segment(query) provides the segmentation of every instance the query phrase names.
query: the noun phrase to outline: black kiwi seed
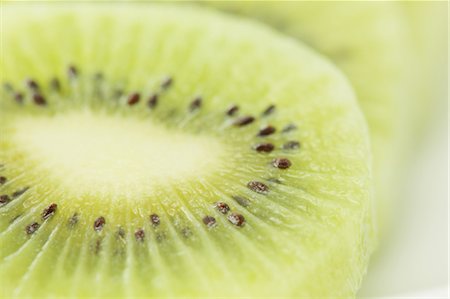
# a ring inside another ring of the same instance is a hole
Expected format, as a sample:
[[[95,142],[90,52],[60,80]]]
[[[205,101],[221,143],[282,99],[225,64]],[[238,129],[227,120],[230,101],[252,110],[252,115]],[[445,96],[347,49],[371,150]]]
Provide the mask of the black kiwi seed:
[[[189,111],[192,112],[196,111],[197,110],[201,107],[202,103],[202,98],[200,96],[196,97],[190,104],[189,107]]]
[[[30,187],[26,187],[24,188],[23,188],[14,192],[12,195],[12,198],[16,198],[24,194],[29,188]]]
[[[223,214],[227,214],[230,210],[230,208],[227,203],[222,202],[218,202],[214,204],[216,205],[214,206],[218,209],[217,210]]]
[[[253,146],[254,149],[258,152],[264,152],[268,153],[273,151],[275,147],[272,143],[261,143]]]
[[[239,108],[237,105],[233,105],[227,109],[226,113],[228,116],[232,116],[236,114],[238,112]]]
[[[236,213],[231,213],[227,218],[229,222],[239,227],[242,227],[244,225],[245,221],[245,219],[243,215]]]
[[[203,218],[203,222],[207,227],[211,228],[215,226],[216,224],[216,219],[214,217],[210,216],[206,216]]]
[[[285,133],[293,131],[297,129],[297,126],[294,124],[289,124],[287,125],[282,129],[282,133]]]
[[[25,231],[28,235],[30,235],[36,232],[40,226],[40,224],[36,222],[32,223],[26,226]]]
[[[57,204],[53,203],[45,209],[43,210],[42,214],[42,218],[43,220],[47,220],[49,218],[53,215],[55,214],[57,208]]]
[[[24,97],[25,96],[21,93],[18,92],[14,94],[14,100],[18,103],[20,104],[23,103]]]
[[[142,242],[143,242],[145,237],[145,233],[143,229],[139,229],[134,233],[136,234],[134,234],[137,241]]]
[[[74,213],[69,219],[68,223],[70,227],[71,226],[72,227],[78,223],[79,217],[78,213]]]
[[[150,109],[151,109],[155,108],[158,102],[158,94],[151,94],[149,98],[147,104]]]
[[[247,199],[243,197],[239,196],[233,196],[232,198],[240,205],[244,207],[248,207],[250,205],[250,201]]]
[[[59,78],[53,78],[50,82],[50,88],[55,91],[59,92],[61,89],[61,85],[59,80],[57,79]]]
[[[0,185],[2,185],[6,183],[7,182],[7,178],[4,176],[0,176]]]
[[[173,83],[173,79],[172,77],[168,77],[164,79],[161,83],[161,88],[164,90],[168,89],[172,84]]]
[[[235,120],[233,123],[234,126],[239,127],[245,126],[254,122],[255,118],[252,116],[244,116]]]
[[[300,147],[300,143],[297,141],[289,141],[284,144],[283,144],[282,148],[285,149],[298,149]]]
[[[259,130],[261,131],[258,132],[258,136],[263,137],[263,136],[267,136],[272,134],[275,133],[276,129],[276,128],[270,125],[269,125]]]
[[[0,207],[1,207],[7,204],[11,201],[11,199],[8,195],[4,194],[6,195],[0,195]]]
[[[78,70],[74,65],[70,65],[68,68],[68,75],[70,79],[73,79],[77,77],[78,75]]]
[[[253,191],[260,194],[267,194],[269,190],[269,187],[263,183],[258,181],[250,181],[247,185],[248,188]]]
[[[274,106],[276,105],[271,105],[269,106],[264,110],[262,114],[263,116],[267,116],[273,113],[274,112],[276,107]]]
[[[94,221],[94,225],[93,226],[95,231],[101,231],[103,228],[106,222],[104,217],[102,216],[98,218]]]
[[[136,104],[140,101],[140,94],[136,92],[131,94],[128,97],[127,104],[130,106],[132,106]]]
[[[37,91],[39,90],[39,86],[37,82],[32,79],[28,79],[26,82],[27,87],[31,90],[36,92]]]
[[[38,93],[34,93],[36,94],[33,94],[33,100],[36,105],[41,106],[45,106],[47,103],[45,97]]]
[[[150,215],[150,221],[152,224],[152,225],[156,227],[157,226],[160,224],[160,218],[157,214],[154,214]]]
[[[285,169],[289,168],[292,164],[291,161],[285,158],[277,158],[272,161],[272,165],[277,168],[281,169]]]

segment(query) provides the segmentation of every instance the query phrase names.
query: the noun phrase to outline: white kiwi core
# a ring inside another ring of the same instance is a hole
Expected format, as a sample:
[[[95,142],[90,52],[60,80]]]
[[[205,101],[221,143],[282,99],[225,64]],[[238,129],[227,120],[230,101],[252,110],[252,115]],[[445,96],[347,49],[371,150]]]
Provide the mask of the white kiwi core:
[[[66,190],[71,190],[78,194],[110,193],[114,197],[140,196],[154,192],[157,186],[184,182],[197,179],[220,167],[224,152],[224,146],[213,137],[192,135],[184,132],[170,130],[149,121],[119,116],[111,116],[88,112],[78,112],[69,114],[62,114],[52,117],[30,117],[17,119],[14,125],[13,142],[17,144],[17,149],[28,156],[50,176],[64,185]]]

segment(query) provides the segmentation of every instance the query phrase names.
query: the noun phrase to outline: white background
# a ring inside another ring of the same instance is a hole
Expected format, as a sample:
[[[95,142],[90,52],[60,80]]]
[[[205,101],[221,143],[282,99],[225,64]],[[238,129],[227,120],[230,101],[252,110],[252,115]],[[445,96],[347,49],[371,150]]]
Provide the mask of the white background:
[[[390,230],[389,237],[380,247],[379,252],[375,255],[358,297],[359,298],[450,298],[448,291],[448,236],[449,232],[448,173],[448,94],[434,114],[432,123],[425,136],[418,137],[413,161],[408,165],[403,186],[402,196],[396,208],[396,218],[393,226]]]

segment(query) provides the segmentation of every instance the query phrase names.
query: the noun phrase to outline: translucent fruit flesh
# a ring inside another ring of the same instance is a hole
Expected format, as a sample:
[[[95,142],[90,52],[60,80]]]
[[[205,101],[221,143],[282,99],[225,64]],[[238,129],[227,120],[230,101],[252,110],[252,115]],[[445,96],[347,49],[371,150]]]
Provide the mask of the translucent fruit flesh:
[[[257,25],[196,8],[181,8],[159,5],[58,5],[26,4],[4,4],[2,60],[0,67],[1,90],[0,189],[0,216],[0,277],[3,297],[73,296],[160,297],[183,296],[354,296],[365,270],[372,245],[372,204],[370,154],[367,129],[346,79],[334,68],[308,49]],[[264,152],[256,149],[260,144],[266,144]]]
[[[417,90],[412,76],[417,67],[412,50],[412,41],[409,35],[408,23],[403,12],[396,2],[337,2],[304,1],[282,2],[264,1],[260,2],[226,1],[213,1],[208,4],[239,15],[257,19],[272,26],[281,32],[292,36],[328,57],[346,74],[355,90],[360,105],[368,122],[374,156],[374,173],[378,215],[382,235],[394,215],[391,213],[393,204],[396,199],[401,175],[400,171],[412,136],[415,136],[415,126],[411,111],[416,108]]]

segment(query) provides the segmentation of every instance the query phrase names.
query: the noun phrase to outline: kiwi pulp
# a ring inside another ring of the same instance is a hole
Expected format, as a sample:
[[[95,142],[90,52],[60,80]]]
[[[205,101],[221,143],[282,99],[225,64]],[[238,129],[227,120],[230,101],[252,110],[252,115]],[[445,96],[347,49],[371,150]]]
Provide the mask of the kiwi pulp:
[[[374,174],[377,203],[377,212],[381,238],[389,231],[388,226],[394,222],[393,204],[397,199],[405,154],[412,143],[412,137],[416,131],[411,111],[415,109],[419,83],[411,76],[417,69],[418,63],[412,50],[413,46],[408,21],[399,3],[384,1],[355,1],[351,2],[333,1],[208,1],[203,3],[234,14],[255,19],[267,24],[279,31],[303,42],[330,59],[347,75],[356,93],[358,101],[368,122],[374,159]]]
[[[9,4],[3,4],[3,41],[2,46],[0,116],[2,120],[0,147],[1,204],[0,211],[0,273],[2,297],[107,297],[242,296],[353,297],[365,271],[372,245],[372,205],[370,153],[367,128],[350,86],[340,72],[312,51],[259,25],[197,8],[147,4]]]

